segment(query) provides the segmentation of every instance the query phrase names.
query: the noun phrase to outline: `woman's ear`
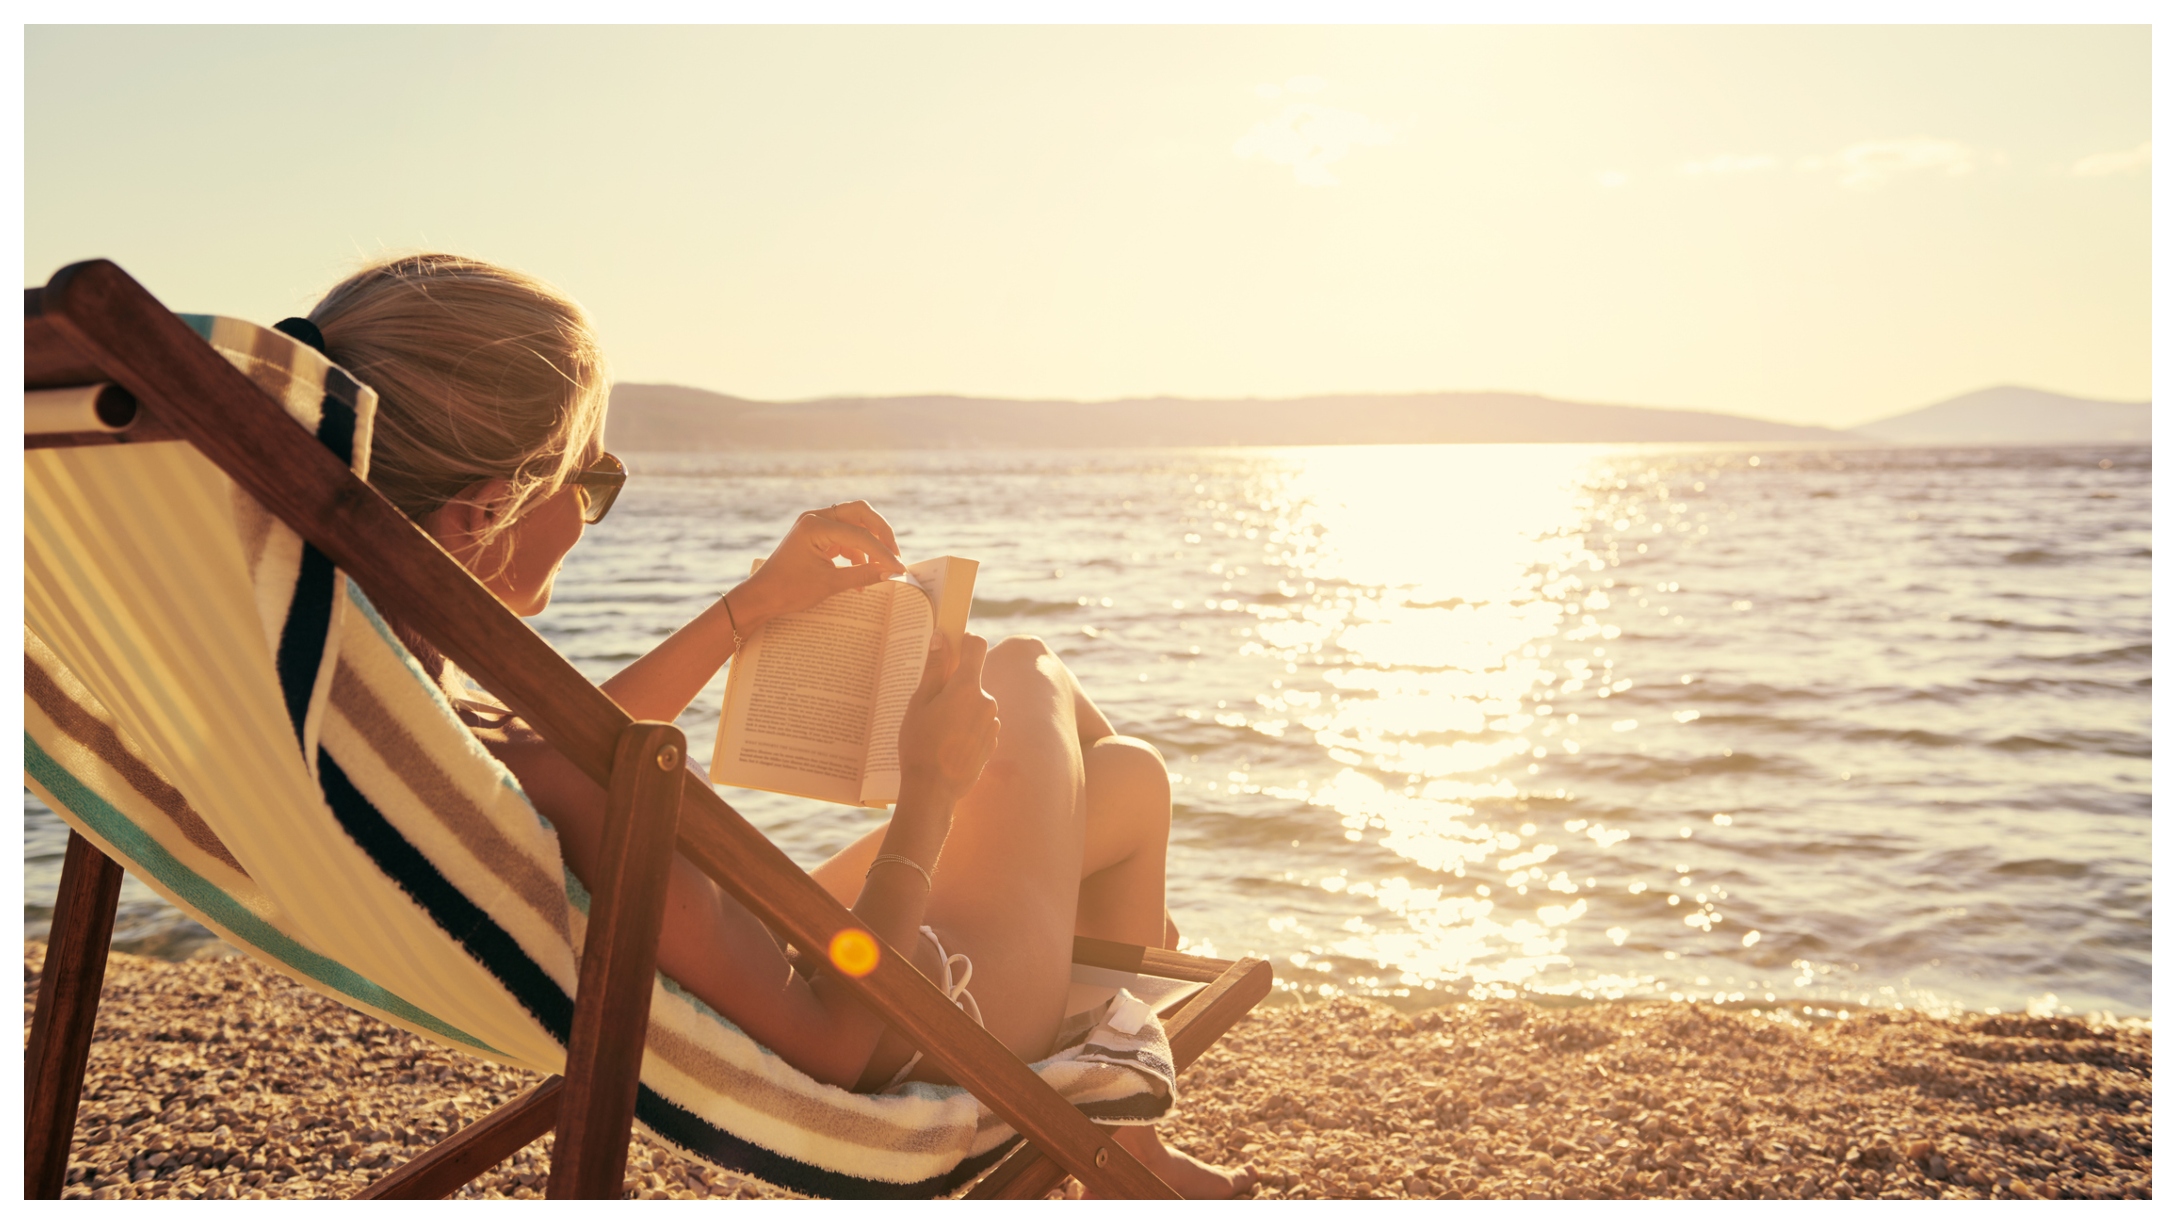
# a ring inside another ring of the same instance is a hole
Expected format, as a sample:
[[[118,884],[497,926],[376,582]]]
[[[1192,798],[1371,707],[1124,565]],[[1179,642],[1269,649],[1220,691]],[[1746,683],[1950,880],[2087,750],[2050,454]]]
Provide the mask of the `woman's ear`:
[[[474,483],[424,518],[423,527],[449,553],[466,564],[477,540],[495,523],[495,509],[511,489],[511,483],[503,479],[492,479]]]

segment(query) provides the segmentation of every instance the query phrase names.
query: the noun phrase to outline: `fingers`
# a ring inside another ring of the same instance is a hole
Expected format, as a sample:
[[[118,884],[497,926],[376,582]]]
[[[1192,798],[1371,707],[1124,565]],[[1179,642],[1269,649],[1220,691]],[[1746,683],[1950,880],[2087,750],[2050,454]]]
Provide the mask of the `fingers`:
[[[893,530],[887,520],[865,501],[858,500],[836,504],[823,511],[815,512],[820,516],[860,527],[882,543],[889,552],[897,556],[899,549]]]
[[[942,634],[935,636],[925,663],[925,669],[913,700],[917,704],[925,703],[933,699],[955,672],[955,652],[950,643]]]
[[[968,701],[980,723],[976,752],[985,761],[994,747],[1000,728],[996,701],[982,689],[982,674],[988,648],[987,639],[971,633],[964,635],[957,665],[946,685],[946,692],[954,701]]]
[[[888,546],[867,529],[813,511],[803,515],[800,525],[806,529],[810,543],[824,556],[843,555],[853,562],[883,565],[887,573],[902,573],[906,567],[893,548]]]
[[[883,580],[895,572],[893,568],[880,563],[868,563],[834,568],[833,573],[827,576],[832,582],[834,592],[854,589],[867,586]]]
[[[984,665],[988,649],[988,640],[978,634],[968,633],[963,636],[956,667],[948,684],[953,687],[971,687],[973,691],[981,691]]]

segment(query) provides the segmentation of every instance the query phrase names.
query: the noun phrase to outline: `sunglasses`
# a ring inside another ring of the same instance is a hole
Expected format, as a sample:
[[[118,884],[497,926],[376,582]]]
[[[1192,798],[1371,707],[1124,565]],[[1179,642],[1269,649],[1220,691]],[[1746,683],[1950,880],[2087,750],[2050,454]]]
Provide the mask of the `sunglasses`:
[[[621,460],[609,453],[603,453],[597,460],[570,478],[581,504],[584,523],[592,525],[599,523],[606,515],[626,482],[627,470]]]

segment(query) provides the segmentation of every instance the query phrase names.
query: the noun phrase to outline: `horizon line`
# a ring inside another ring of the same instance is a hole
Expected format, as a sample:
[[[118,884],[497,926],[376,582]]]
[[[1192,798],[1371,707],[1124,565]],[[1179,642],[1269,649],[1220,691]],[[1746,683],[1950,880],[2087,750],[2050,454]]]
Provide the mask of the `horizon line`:
[[[612,384],[683,389],[752,403],[797,406],[855,400],[950,399],[1004,403],[1051,403],[1089,407],[1163,400],[1198,403],[1235,402],[1271,403],[1334,398],[1405,398],[1427,396],[1518,396],[1571,405],[1724,416],[1794,427],[1843,433],[1989,391],[2022,390],[2088,403],[2124,407],[2151,407],[2151,399],[2121,400],[2077,395],[2019,383],[1993,383],[1865,420],[1853,425],[1831,425],[1715,408],[1669,408],[1641,404],[1562,398],[1540,391],[1495,389],[1479,390],[1340,391],[1277,395],[1187,395],[1167,393],[1124,395],[1090,399],[1043,396],[985,395],[946,391],[875,393],[836,393],[787,399],[760,399],[681,382],[614,379]]]

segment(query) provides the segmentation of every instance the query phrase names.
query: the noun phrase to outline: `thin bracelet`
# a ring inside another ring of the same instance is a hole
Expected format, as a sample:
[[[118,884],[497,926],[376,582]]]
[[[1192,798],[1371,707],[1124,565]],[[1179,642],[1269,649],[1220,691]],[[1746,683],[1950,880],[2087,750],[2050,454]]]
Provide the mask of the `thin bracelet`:
[[[735,648],[734,654],[738,657],[744,646],[744,639],[737,626],[737,621],[730,606],[730,598],[731,591],[721,592],[721,601],[728,617],[730,631],[734,640]]]
[[[911,859],[898,854],[879,854],[871,863],[865,877],[873,873],[876,867],[887,862],[895,862],[908,866],[918,872],[924,880],[926,888],[933,888],[933,882],[929,871]]]

